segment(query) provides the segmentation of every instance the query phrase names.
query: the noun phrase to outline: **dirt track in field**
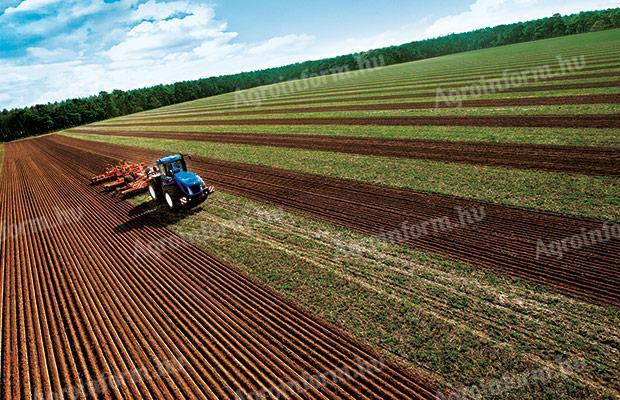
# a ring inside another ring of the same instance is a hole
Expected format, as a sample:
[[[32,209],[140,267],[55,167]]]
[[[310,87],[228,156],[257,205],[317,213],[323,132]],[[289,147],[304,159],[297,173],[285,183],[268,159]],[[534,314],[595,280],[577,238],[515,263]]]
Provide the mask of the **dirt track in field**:
[[[45,137],[8,144],[0,186],[1,248],[0,317],[0,399],[96,398],[105,399],[209,399],[244,398],[254,392],[268,390],[282,398],[305,399],[363,398],[376,399],[433,398],[431,394],[400,368],[388,362],[327,323],[309,315],[231,267],[192,246],[159,224],[152,215],[132,214],[131,206],[88,185],[88,177],[110,159],[59,144],[62,140]]]
[[[405,116],[377,117],[355,117],[331,118],[327,117],[305,118],[279,118],[209,120],[144,122],[94,124],[90,126],[101,128],[110,127],[153,126],[198,126],[221,125],[340,125],[347,126],[351,125],[362,126],[472,126],[495,127],[535,127],[620,129],[620,114],[588,114],[568,115],[534,115],[476,116],[417,116],[409,117]]]
[[[445,101],[440,100],[436,101],[378,104],[342,105],[328,105],[317,107],[306,107],[262,109],[220,112],[203,112],[181,113],[155,117],[149,117],[136,116],[131,120],[161,120],[186,118],[219,117],[250,115],[281,114],[309,113],[351,111],[371,111],[396,110],[472,107],[503,107],[526,106],[561,105],[608,104],[620,104],[620,94],[601,94],[599,95],[553,96],[498,99],[485,99],[457,101],[453,102],[446,97]]]
[[[594,230],[604,230],[610,227],[600,222],[514,208],[498,206],[446,196],[432,195],[351,181],[258,166],[196,157],[191,167],[219,189],[260,201],[267,202],[293,211],[300,212],[369,234],[376,235],[413,247],[437,252],[453,258],[545,285],[563,293],[597,302],[620,305],[620,240],[616,239],[564,252],[561,258],[542,252],[538,241],[542,240],[546,249],[551,242]],[[162,152],[54,136],[48,139],[46,145],[52,148],[66,148],[66,152],[78,154],[93,168],[102,161],[96,155],[103,155],[112,159],[152,160],[161,156]],[[484,217],[477,221],[464,223],[459,210],[478,210]],[[429,224],[448,218],[447,229],[429,229]]]
[[[305,149],[366,155],[409,158],[462,163],[554,171],[573,172],[592,175],[620,176],[620,149],[588,147],[541,145],[499,144],[489,143],[385,139],[312,135],[292,135],[228,133],[202,133],[142,131],[112,131],[84,129],[74,129],[68,132],[106,135],[200,141],[234,144],[241,144]]]

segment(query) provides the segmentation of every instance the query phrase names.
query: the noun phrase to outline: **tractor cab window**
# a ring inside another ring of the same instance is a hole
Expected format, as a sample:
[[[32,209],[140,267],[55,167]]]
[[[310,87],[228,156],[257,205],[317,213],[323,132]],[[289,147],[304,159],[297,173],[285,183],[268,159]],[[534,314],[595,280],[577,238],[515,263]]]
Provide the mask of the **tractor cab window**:
[[[171,173],[169,164],[163,163],[159,165],[158,164],[159,170],[163,175],[171,176]]]
[[[184,162],[181,160],[171,163],[171,169],[174,173],[182,171],[184,171]]]
[[[183,171],[187,171],[186,162],[182,159],[172,162],[165,162],[157,165],[157,166],[162,174],[171,177],[176,173]]]

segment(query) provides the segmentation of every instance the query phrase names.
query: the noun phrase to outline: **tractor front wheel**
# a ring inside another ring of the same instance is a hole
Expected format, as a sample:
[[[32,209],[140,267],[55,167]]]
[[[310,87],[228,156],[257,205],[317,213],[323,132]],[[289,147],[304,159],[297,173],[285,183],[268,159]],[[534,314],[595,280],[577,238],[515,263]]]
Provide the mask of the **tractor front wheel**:
[[[168,205],[169,209],[174,210],[178,209],[180,205],[179,197],[176,191],[174,190],[169,190],[164,194],[166,204]]]

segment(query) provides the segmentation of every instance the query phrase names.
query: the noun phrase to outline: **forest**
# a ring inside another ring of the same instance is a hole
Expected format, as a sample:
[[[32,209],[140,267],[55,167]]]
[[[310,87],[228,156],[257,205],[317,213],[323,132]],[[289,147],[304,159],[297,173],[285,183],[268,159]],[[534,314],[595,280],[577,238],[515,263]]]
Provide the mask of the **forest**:
[[[97,95],[22,108],[2,111],[0,115],[0,141],[5,142],[33,135],[37,135],[156,108],[229,92],[321,74],[326,72],[349,71],[365,68],[364,60],[381,60],[384,66],[461,52],[561,36],[616,28],[620,28],[620,8],[606,10],[587,12],[565,16],[557,14],[547,18],[512,24],[504,25],[414,42],[321,60],[303,62],[275,68],[214,77],[125,91],[101,92]]]

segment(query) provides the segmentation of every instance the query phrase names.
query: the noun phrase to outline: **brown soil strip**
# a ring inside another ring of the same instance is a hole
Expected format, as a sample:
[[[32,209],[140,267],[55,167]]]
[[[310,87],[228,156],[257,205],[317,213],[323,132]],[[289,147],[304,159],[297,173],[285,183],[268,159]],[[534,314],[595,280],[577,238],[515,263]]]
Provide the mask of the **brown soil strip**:
[[[117,200],[89,185],[88,178],[111,159],[63,145],[56,140],[46,137],[9,144],[0,185],[0,210],[1,232],[0,275],[1,334],[0,397],[4,399],[96,398],[101,399],[206,399],[255,398],[254,393],[294,399],[338,399],[343,398],[434,399],[429,389],[399,367],[384,360],[340,330],[294,306],[229,265],[201,251],[161,226],[156,215],[140,214],[127,203]]]
[[[281,109],[257,109],[245,111],[211,112],[203,112],[183,113],[154,117],[141,117],[137,116],[131,120],[160,120],[185,118],[220,117],[254,115],[307,113],[374,110],[372,111],[391,110],[426,109],[441,108],[478,107],[504,107],[527,106],[562,105],[605,104],[620,104],[620,94],[601,94],[599,95],[554,96],[495,99],[482,99],[458,101],[458,99],[451,100],[447,97],[443,100],[439,99],[434,101],[399,103],[358,105],[338,105],[315,107],[301,107]]]
[[[494,116],[423,116],[401,117],[397,116],[383,117],[333,118],[328,117],[308,118],[282,118],[211,120],[181,121],[140,122],[122,124],[118,123],[110,123],[91,125],[95,127],[120,127],[143,126],[199,126],[222,125],[340,125],[373,126],[473,126],[496,127],[544,127],[567,128],[602,128],[620,129],[620,114],[590,114],[568,115],[516,115]]]
[[[383,237],[413,247],[441,253],[448,257],[545,285],[559,292],[602,303],[620,305],[620,239],[610,239],[590,245],[573,246],[560,257],[542,253],[539,240],[547,246],[554,241],[581,235],[585,232],[609,230],[610,225],[602,222],[516,208],[499,206],[448,196],[433,195],[352,181],[259,166],[197,157],[191,167],[219,189],[309,215],[366,233]],[[67,153],[87,152],[79,158],[94,164],[100,154],[113,159],[154,160],[161,156],[163,152],[62,137],[52,137],[46,141],[46,147],[65,147]],[[482,218],[468,221],[465,211],[471,216],[474,209]],[[445,229],[429,228],[441,220]]]
[[[293,148],[378,156],[410,158],[462,163],[554,171],[573,172],[591,175],[620,176],[620,149],[568,146],[484,143],[393,139],[382,139],[358,137],[347,137],[312,135],[286,135],[247,133],[202,133],[138,131],[112,131],[85,129],[74,129],[69,132],[92,134],[99,134],[129,137],[139,137],[212,142]]]

